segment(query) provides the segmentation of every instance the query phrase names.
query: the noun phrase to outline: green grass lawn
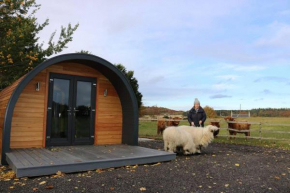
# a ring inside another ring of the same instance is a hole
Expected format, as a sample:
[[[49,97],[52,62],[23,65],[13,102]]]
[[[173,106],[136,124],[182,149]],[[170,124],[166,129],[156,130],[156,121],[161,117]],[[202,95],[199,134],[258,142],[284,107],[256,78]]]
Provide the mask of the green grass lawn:
[[[261,137],[264,138],[275,138],[278,140],[261,139],[263,140],[255,139],[245,139],[244,137],[245,135],[241,133],[237,134],[237,137],[242,137],[240,138],[233,139],[229,140],[227,136],[228,134],[227,127],[227,123],[221,118],[217,118],[214,120],[220,120],[221,128],[222,128],[219,134],[220,136],[214,140],[214,142],[223,143],[243,144],[254,145],[258,145],[270,147],[274,147],[286,149],[290,149],[290,118],[272,117],[252,117],[250,118],[238,118],[237,121],[245,120],[249,122],[254,122],[261,123],[262,130]],[[139,121],[139,137],[144,137],[158,139],[162,139],[162,135],[157,135],[157,121]],[[251,137],[259,137],[259,125],[251,124]],[[188,121],[183,121],[185,122],[180,122],[180,125],[188,125]],[[285,131],[289,133],[273,133],[279,131]],[[208,119],[204,125],[208,125],[210,120],[214,119]],[[274,124],[289,124],[289,126],[278,125],[274,125]],[[286,140],[280,140],[282,139],[288,139]],[[273,125],[267,125],[268,124],[273,124]]]

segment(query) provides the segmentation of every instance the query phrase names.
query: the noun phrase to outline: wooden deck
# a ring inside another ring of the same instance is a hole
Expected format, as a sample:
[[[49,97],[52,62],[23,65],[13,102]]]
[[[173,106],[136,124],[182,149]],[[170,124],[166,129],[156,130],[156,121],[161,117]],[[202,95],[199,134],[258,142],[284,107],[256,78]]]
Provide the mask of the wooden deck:
[[[13,149],[11,152],[7,153],[7,161],[14,171],[17,177],[22,177],[26,176],[28,177],[54,174],[58,171],[66,173],[85,171],[104,168],[117,167],[129,165],[152,163],[174,160],[176,155],[172,153],[165,152],[137,146],[121,145],[116,145],[96,146],[90,145],[92,146],[73,146],[46,148]]]

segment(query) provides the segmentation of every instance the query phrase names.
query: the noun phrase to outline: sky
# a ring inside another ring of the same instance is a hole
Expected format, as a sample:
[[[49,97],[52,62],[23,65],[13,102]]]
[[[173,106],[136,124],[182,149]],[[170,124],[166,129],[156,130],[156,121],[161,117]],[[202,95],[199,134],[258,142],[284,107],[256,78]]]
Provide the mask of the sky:
[[[36,14],[38,23],[42,23],[48,18],[50,24],[39,34],[40,40],[45,46],[51,34],[56,31],[56,41],[59,34],[61,26],[67,26],[68,22],[74,25],[79,23],[79,27],[73,36],[73,40],[64,51],[58,54],[73,53],[82,50],[86,50],[114,64],[121,63],[129,70],[133,70],[139,84],[139,90],[143,95],[143,105],[148,106],[153,106],[165,107],[177,110],[188,110],[192,107],[194,99],[199,98],[202,107],[207,105],[217,110],[232,110],[239,109],[246,110],[254,108],[290,108],[290,0],[284,0],[275,1],[271,0],[210,0],[206,1],[194,0],[130,0],[88,0],[84,1],[68,0],[37,0],[36,3],[41,4],[41,8]]]

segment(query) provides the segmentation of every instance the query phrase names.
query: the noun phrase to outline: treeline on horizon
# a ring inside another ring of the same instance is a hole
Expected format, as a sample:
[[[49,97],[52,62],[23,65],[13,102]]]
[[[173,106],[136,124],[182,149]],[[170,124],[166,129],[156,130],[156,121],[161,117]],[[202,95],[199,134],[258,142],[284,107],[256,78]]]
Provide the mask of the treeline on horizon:
[[[257,109],[245,110],[213,110],[216,112],[216,116],[223,116],[221,117],[227,116],[231,116],[231,113],[236,114],[248,114],[250,111],[250,116],[253,117],[290,117],[290,108],[255,108]],[[186,116],[188,112],[189,111],[178,111],[162,107],[153,106],[149,107],[143,106],[140,109],[140,116],[147,115],[182,115]]]
[[[258,109],[244,110],[215,110],[217,116],[230,116],[232,111],[233,114],[248,114],[250,111],[250,116],[253,117],[290,117],[290,108],[256,108]]]

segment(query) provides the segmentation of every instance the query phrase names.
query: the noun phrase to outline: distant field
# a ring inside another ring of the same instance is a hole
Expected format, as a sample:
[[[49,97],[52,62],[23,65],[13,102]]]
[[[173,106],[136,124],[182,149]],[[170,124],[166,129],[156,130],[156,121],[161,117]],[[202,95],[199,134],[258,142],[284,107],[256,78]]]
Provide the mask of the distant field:
[[[241,121],[245,120],[249,122],[253,122],[262,123],[262,129],[261,138],[275,138],[278,140],[268,140],[264,139],[260,141],[259,139],[249,139],[247,140],[244,138],[245,134],[237,134],[237,136],[243,138],[237,138],[233,140],[228,140],[227,137],[218,137],[214,142],[227,143],[243,144],[256,145],[260,145],[265,146],[276,147],[286,149],[290,149],[290,122],[290,118],[272,117],[266,118],[268,117],[253,117],[249,118],[238,118],[237,121]],[[157,136],[157,121],[139,121],[139,137],[147,137],[151,138],[162,139],[162,136]],[[254,125],[254,123],[251,127],[251,136],[255,137],[259,137],[259,125]],[[227,128],[227,123],[221,118],[217,118],[215,119],[208,119],[204,125],[208,125],[210,120],[215,120],[220,121],[221,128]],[[225,129],[221,129],[219,135],[228,135],[228,131]],[[180,122],[180,125],[188,125],[188,121],[183,121],[185,122]],[[289,133],[274,133],[274,132],[285,131]],[[288,126],[278,125],[274,125],[276,124],[289,124]],[[280,140],[282,139],[289,139],[287,140]],[[273,124],[273,125],[266,125],[268,124]]]

